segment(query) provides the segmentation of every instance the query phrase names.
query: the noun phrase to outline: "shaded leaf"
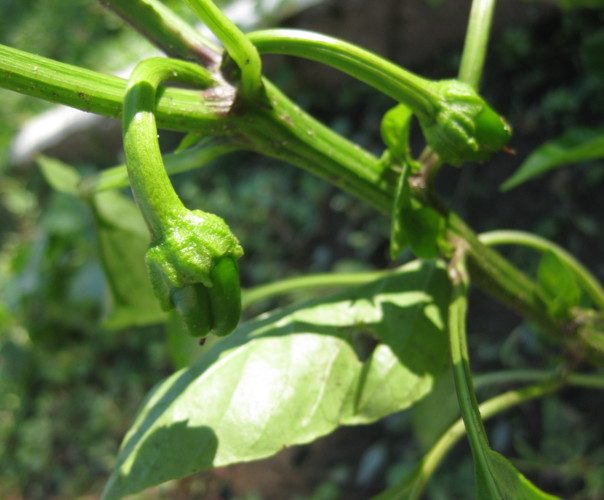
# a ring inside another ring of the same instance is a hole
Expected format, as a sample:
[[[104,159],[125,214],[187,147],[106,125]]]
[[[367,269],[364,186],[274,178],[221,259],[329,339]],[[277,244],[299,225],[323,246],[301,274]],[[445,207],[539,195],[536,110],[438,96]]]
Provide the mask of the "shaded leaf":
[[[555,139],[544,144],[535,150],[522,164],[511,177],[506,180],[501,186],[501,191],[506,191],[550,170],[561,166],[604,157],[604,131],[589,129],[573,129]]]
[[[441,214],[411,196],[409,184],[410,167],[406,162],[403,167],[393,205],[391,220],[390,255],[392,259],[396,259],[408,244],[416,256],[420,258],[429,259],[437,257],[440,252],[440,244],[445,227],[445,221]]]
[[[546,293],[549,312],[555,317],[559,317],[564,314],[569,315],[571,309],[580,305],[581,295],[581,290],[574,272],[553,252],[549,250],[543,253],[539,263],[537,275],[538,282],[541,288]]]
[[[411,199],[409,209],[404,212],[403,215],[410,245],[415,255],[420,258],[429,259],[437,257],[440,251],[440,243],[445,227],[445,220],[440,213],[430,207],[424,205],[416,199]]]
[[[95,221],[99,252],[110,291],[111,300],[109,313],[104,325],[110,328],[122,328],[146,325],[166,321],[165,313],[161,309],[152,289],[145,263],[145,253],[150,239],[143,220],[133,201],[129,198],[115,191],[107,191],[94,196],[91,200]]]
[[[459,406],[455,390],[454,380],[450,371],[447,371],[439,378],[430,394],[413,406],[412,413],[412,423],[415,437],[423,450],[428,451],[432,446],[441,436],[460,416]]]
[[[309,442],[332,431],[339,426],[368,423],[411,405],[431,391],[436,379],[449,365],[445,319],[445,312],[450,291],[444,265],[433,261],[412,263],[383,279],[276,313],[241,326],[230,336],[217,343],[190,367],[180,371],[158,384],[148,397],[121,447],[116,468],[106,488],[103,500],[114,500],[141,489],[205,469],[267,457],[287,446]],[[380,341],[372,351],[362,347],[372,344],[374,338]]]

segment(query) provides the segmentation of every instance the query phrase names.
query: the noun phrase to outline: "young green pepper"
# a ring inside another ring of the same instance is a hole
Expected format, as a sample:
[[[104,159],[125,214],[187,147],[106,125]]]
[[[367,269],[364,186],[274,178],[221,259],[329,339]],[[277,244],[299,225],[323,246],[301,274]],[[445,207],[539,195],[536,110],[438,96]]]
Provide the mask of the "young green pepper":
[[[200,87],[208,87],[214,83],[209,72],[195,64],[164,58],[150,58],[136,65],[129,80],[124,101],[123,116],[123,140],[130,183],[136,200],[151,233],[151,242],[145,258],[154,290],[164,310],[177,309],[189,331],[192,335],[204,337],[208,334],[227,335],[237,326],[241,310],[240,289],[237,262],[243,250],[225,222],[218,216],[197,210],[188,210],[175,192],[163,164],[157,138],[157,128],[154,115],[157,86],[164,81],[176,81]]]
[[[408,107],[418,119],[428,145],[438,154],[442,161],[459,167],[464,161],[485,161],[492,153],[503,148],[511,138],[511,128],[478,94],[470,85],[456,80],[432,81],[418,76],[372,53],[354,45],[331,37],[307,31],[286,29],[271,29],[249,33],[248,37],[260,54],[273,53],[291,55],[306,58],[332,66],[370,85]]]

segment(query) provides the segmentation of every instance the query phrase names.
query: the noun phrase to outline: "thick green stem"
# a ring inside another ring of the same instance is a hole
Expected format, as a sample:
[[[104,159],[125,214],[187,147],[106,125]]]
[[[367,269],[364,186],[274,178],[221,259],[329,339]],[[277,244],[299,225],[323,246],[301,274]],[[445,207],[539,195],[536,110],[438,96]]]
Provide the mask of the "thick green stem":
[[[459,71],[459,79],[477,89],[479,86],[485,59],[492,20],[496,0],[473,0],[466,36],[464,49]]]
[[[0,87],[23,94],[76,108],[85,111],[120,119],[122,112],[122,105],[127,82],[121,78],[92,71],[31,54],[12,48],[0,45]],[[198,132],[210,135],[227,135],[232,132],[224,118],[231,108],[234,95],[233,90],[223,84],[218,90],[194,91],[179,89],[168,89],[161,93],[156,109],[158,126],[165,129],[189,132]]]

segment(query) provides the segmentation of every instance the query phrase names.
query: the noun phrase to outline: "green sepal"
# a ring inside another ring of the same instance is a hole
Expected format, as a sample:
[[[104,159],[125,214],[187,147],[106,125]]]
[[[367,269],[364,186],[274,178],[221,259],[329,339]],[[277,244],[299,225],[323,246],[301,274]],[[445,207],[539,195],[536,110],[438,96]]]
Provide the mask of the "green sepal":
[[[153,288],[163,310],[172,310],[175,306],[191,335],[204,336],[210,333],[226,335],[232,331],[238,323],[241,310],[240,287],[236,261],[243,254],[243,250],[223,219],[215,215],[197,210],[191,211],[186,210],[176,216],[171,224],[167,225],[166,230],[159,241],[152,242],[146,254],[146,261]]]
[[[438,113],[433,117],[420,119],[420,125],[429,146],[438,154],[442,161],[458,167],[465,161],[485,161],[495,152],[503,148],[511,138],[511,128],[503,118],[498,114],[468,85],[456,80],[445,80],[437,83],[441,96]]]

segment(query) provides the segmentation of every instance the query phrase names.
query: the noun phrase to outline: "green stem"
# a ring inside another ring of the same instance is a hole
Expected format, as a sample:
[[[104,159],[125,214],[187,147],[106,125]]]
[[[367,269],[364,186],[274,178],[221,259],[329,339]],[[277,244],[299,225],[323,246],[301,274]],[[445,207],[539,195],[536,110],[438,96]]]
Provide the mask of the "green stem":
[[[386,214],[390,214],[397,174],[380,163],[378,158],[332,131],[302,111],[266,80],[269,107],[246,106],[232,114],[235,91],[224,82],[218,87],[203,92],[169,88],[162,92],[157,103],[156,116],[158,126],[165,129],[200,133],[204,135],[228,137],[231,142],[241,148],[261,152],[305,169],[350,193]],[[126,82],[122,79],[67,65],[0,45],[0,87],[92,112],[116,118],[120,117]],[[578,342],[576,332],[569,332],[567,326],[555,321],[549,316],[533,282],[496,252],[479,242],[475,234],[455,214],[449,214],[449,236],[465,238],[468,243],[469,268],[473,282],[494,298],[563,341],[571,348]],[[170,27],[165,30],[162,44],[170,46],[170,34],[179,31]],[[174,40],[183,40],[174,34]],[[422,193],[413,193],[422,198]]]
[[[440,97],[436,84],[405,70],[373,53],[341,40],[312,32],[302,30],[272,29],[249,33],[248,38],[256,47],[261,54],[284,54],[306,58],[332,66],[366,83],[407,106],[422,119],[432,120],[437,113]]]
[[[246,308],[254,303],[277,296],[306,289],[323,287],[328,288],[360,285],[384,276],[390,271],[372,271],[366,272],[339,274],[329,273],[303,276],[285,279],[258,286],[244,291],[242,297],[242,307]]]
[[[462,237],[468,246],[467,250],[468,266],[473,283],[499,301],[506,304],[523,317],[549,332],[573,349],[576,339],[569,335],[563,324],[558,322],[549,315],[547,304],[543,303],[542,295],[539,291],[537,284],[494,250],[483,244],[472,230],[454,213],[449,213],[448,222],[451,240]]]
[[[484,374],[476,374],[474,377],[474,384],[476,389],[481,389],[485,387],[500,384],[522,383],[533,382],[551,382],[557,379],[564,382],[564,385],[600,390],[604,389],[604,373],[599,373],[585,374],[577,373],[565,375],[562,380],[560,371],[532,370],[511,370]]]
[[[386,491],[372,498],[372,500],[419,500],[426,484],[451,449],[466,433],[466,428],[463,419],[459,419],[446,430],[438,440],[413,469],[414,477],[410,480],[408,476],[403,477],[401,481]],[[533,399],[539,398],[560,388],[562,384],[558,381],[549,381],[507,392],[483,402],[479,407],[480,414],[485,421],[504,411]]]
[[[459,405],[468,436],[476,471],[476,477],[483,476],[486,489],[495,499],[500,497],[499,488],[493,478],[493,474],[489,473],[490,466],[487,454],[490,448],[487,435],[483,423],[474,390],[467,346],[466,325],[468,287],[469,280],[465,266],[465,252],[462,241],[459,246],[457,252],[449,266],[449,272],[453,287],[452,301],[449,306],[449,340],[454,379]]]
[[[521,231],[509,230],[499,230],[478,235],[479,240],[484,244],[488,246],[509,245],[520,245],[535,249],[541,252],[550,251],[556,254],[573,272],[596,306],[604,311],[604,289],[600,283],[587,268],[586,268],[568,252],[560,246],[546,239],[539,236]]]
[[[257,98],[262,82],[262,69],[261,60],[256,48],[230,19],[210,0],[186,0],[188,4],[223,44],[226,50],[235,62],[241,71],[242,95],[250,100]]]
[[[604,389],[604,374],[571,374],[561,380],[558,372],[535,370],[517,370],[474,376],[475,388],[500,384],[538,382],[534,385],[508,391],[479,404],[479,411],[483,421],[491,418],[509,409],[533,399],[537,399],[566,386],[600,390]],[[415,473],[413,480],[409,479],[410,473],[388,490],[372,498],[372,500],[393,500],[398,499],[415,500],[419,499],[426,484],[453,446],[465,435],[466,431],[463,419],[459,419],[448,428],[414,468]]]
[[[135,198],[155,241],[160,240],[164,232],[164,228],[170,226],[176,215],[186,211],[174,189],[164,167],[157,137],[157,127],[155,119],[155,105],[157,88],[162,81],[176,81],[206,88],[214,83],[213,77],[208,71],[197,65],[176,59],[152,58],[143,61],[136,66],[131,75],[124,98],[123,125],[123,137],[130,182]]]
[[[219,46],[202,35],[163,4],[156,0],[100,0],[103,5],[113,11],[127,21],[153,44],[164,51],[168,55],[174,58],[196,61],[207,67],[218,67],[221,59],[221,50]]]
[[[397,175],[396,171],[383,163],[375,156],[356,144],[336,133],[303,111],[267,80],[263,81],[270,106],[259,105],[251,107],[245,113],[241,110],[229,118],[245,139],[247,148],[298,166],[361,199],[385,214],[390,213]]]
[[[65,105],[85,111],[120,119],[122,112],[122,104],[127,82],[121,78],[92,71],[31,54],[9,47],[0,45],[0,87],[30,96]],[[162,93],[156,107],[156,115],[158,126],[165,129],[189,132],[198,132],[210,135],[225,135],[232,132],[224,118],[232,106],[233,95],[228,88],[222,85],[220,94],[211,90],[203,92],[180,89],[168,89]]]
[[[469,84],[474,88],[478,90],[484,64],[496,0],[474,0],[472,4],[463,53],[459,71],[459,80]]]

